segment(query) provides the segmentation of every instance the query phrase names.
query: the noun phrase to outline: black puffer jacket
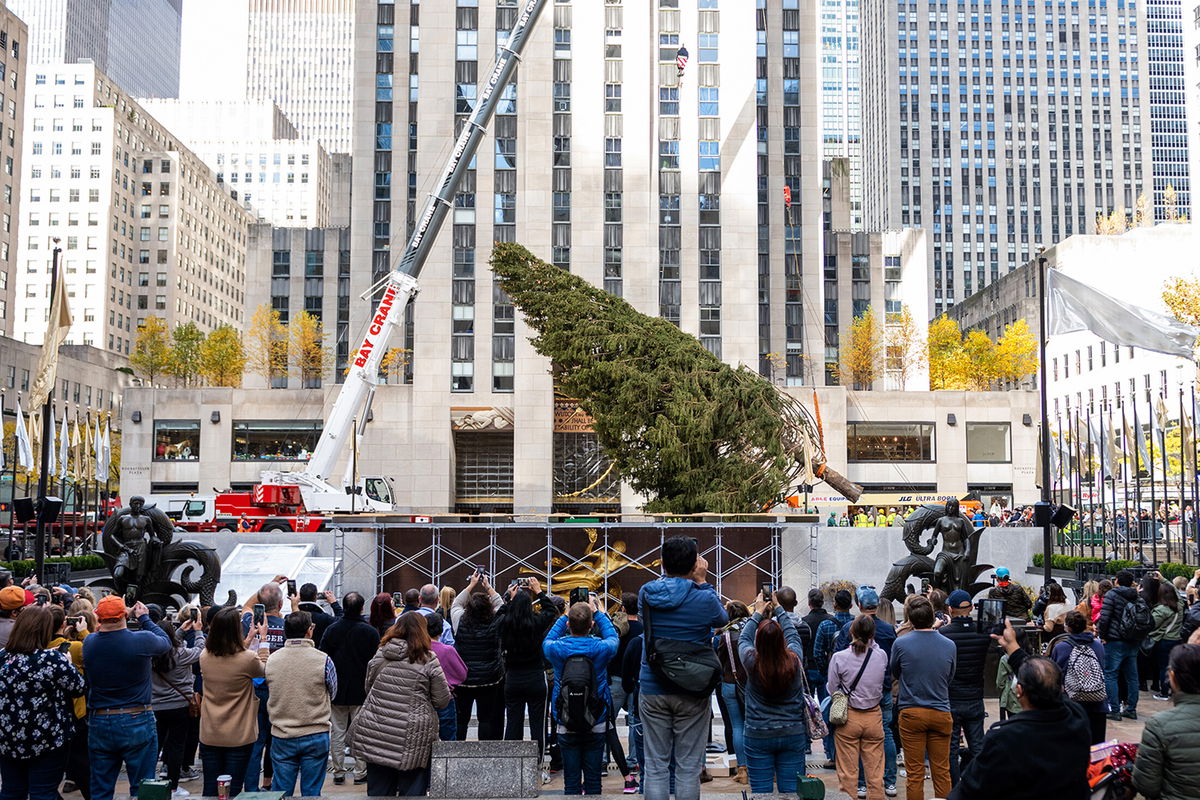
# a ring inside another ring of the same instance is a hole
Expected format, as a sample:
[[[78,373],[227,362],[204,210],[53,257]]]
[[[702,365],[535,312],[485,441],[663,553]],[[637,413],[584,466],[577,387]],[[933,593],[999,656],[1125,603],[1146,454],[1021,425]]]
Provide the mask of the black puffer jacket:
[[[982,701],[985,664],[989,650],[993,645],[989,635],[977,631],[975,621],[967,616],[952,618],[949,623],[938,629],[942,634],[953,641],[957,651],[955,669],[949,688],[949,698],[951,702]]]
[[[499,631],[499,621],[496,617],[486,624],[477,624],[464,615],[455,634],[455,648],[469,670],[461,686],[485,686],[497,683],[504,678],[504,670]]]
[[[1182,641],[1186,643],[1194,631],[1200,628],[1200,602],[1190,606],[1184,616],[1182,624],[1182,632],[1181,637]]]
[[[1105,594],[1096,626],[1096,634],[1102,641],[1139,641],[1130,637],[1124,629],[1123,616],[1125,607],[1128,603],[1136,601],[1138,594],[1134,587],[1117,586]]]

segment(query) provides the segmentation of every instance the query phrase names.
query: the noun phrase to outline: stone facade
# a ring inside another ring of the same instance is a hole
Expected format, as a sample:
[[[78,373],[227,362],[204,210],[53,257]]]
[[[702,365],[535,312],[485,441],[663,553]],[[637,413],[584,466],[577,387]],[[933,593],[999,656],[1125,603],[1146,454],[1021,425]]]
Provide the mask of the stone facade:
[[[1038,499],[1033,483],[1036,442],[1037,395],[1030,392],[850,392],[838,386],[817,389],[828,463],[874,493],[915,491],[964,494],[971,489],[1025,503]],[[521,409],[465,407],[454,404],[416,408],[419,393],[407,385],[379,386],[359,451],[358,474],[387,476],[395,480],[399,510],[415,513],[498,511],[520,514],[545,514],[564,505],[555,499],[555,425],[550,393],[546,394],[547,412],[526,416]],[[300,470],[333,400],[332,394],[293,389],[130,389],[123,405],[123,494],[251,487],[264,469]],[[465,475],[464,458],[492,455],[495,485],[508,485],[511,496],[486,501],[457,494],[477,488],[474,477]],[[198,444],[185,460],[156,451],[155,426],[198,431]],[[481,450],[467,436],[505,438],[514,451],[505,462],[500,446]],[[819,508],[845,505],[820,484],[812,491]],[[642,500],[623,486],[617,511],[636,512]],[[442,438],[456,443],[455,451],[429,448],[429,442]],[[813,394],[796,389],[797,398],[811,407]],[[246,436],[263,444],[246,449]],[[596,503],[576,509],[582,513],[605,504]],[[521,465],[521,457],[537,461],[533,466]],[[135,411],[142,415],[140,424],[130,422]]]

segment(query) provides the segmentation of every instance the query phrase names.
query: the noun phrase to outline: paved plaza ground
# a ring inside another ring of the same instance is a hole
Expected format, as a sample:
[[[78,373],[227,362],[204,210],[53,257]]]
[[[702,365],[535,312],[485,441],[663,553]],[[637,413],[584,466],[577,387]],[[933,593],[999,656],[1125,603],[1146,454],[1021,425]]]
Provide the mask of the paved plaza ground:
[[[1139,721],[1124,720],[1119,723],[1109,722],[1108,737],[1125,742],[1140,742],[1144,719],[1169,707],[1169,703],[1154,700],[1150,692],[1143,692],[1139,701]],[[827,788],[827,797],[832,800],[839,798],[836,771],[821,769],[820,764],[825,760],[819,744],[813,754],[808,757],[808,772],[824,781]],[[737,794],[749,791],[749,787],[736,782],[730,777],[716,777],[710,782],[702,785],[702,795]],[[365,786],[355,786],[348,780],[344,786],[335,786],[331,777],[326,780],[323,794],[340,796],[365,795]],[[604,795],[621,795],[624,780],[613,765],[608,776],[603,779]],[[561,774],[552,774],[550,783],[541,788],[544,795],[562,794],[563,783]],[[998,719],[997,700],[989,699],[986,703],[988,714],[985,729]],[[719,719],[714,721],[714,738],[722,742],[723,734]],[[934,798],[932,782],[926,779],[926,798]],[[623,714],[619,720],[623,743],[627,741]],[[899,797],[904,796],[904,777],[898,779]],[[472,730],[468,738],[475,736]]]

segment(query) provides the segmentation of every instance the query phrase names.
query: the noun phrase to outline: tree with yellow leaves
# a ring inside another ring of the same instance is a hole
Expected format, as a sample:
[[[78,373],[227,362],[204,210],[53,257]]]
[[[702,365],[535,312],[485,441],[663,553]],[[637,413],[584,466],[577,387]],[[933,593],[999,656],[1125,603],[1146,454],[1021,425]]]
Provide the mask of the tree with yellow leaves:
[[[289,336],[288,345],[292,365],[299,374],[303,388],[318,388],[325,371],[326,361],[323,326],[320,319],[306,311],[302,311],[291,319],[286,328]]]
[[[1119,207],[1108,214],[1098,210],[1096,216],[1095,233],[1099,235],[1119,235],[1129,230],[1128,218],[1124,207]]]
[[[380,368],[386,377],[389,383],[394,372],[402,372],[409,362],[411,351],[405,348],[389,348],[385,353],[381,360]]]
[[[1167,222],[1173,222],[1186,221],[1186,217],[1181,214],[1178,205],[1178,200],[1177,193],[1173,185],[1168,184],[1164,190],[1163,195],[1162,202],[1164,218]]]
[[[246,359],[240,334],[231,326],[224,325],[209,333],[199,347],[199,372],[208,386],[240,387],[246,363]]]
[[[1019,385],[1023,379],[1035,373],[1039,365],[1039,344],[1025,320],[1020,319],[1006,326],[1004,332],[996,342],[997,372],[999,378]]]
[[[957,322],[943,314],[931,322],[928,328],[926,348],[926,357],[929,367],[930,390],[962,389],[961,366],[963,359],[963,345],[962,334]]]
[[[902,306],[900,312],[887,315],[886,341],[888,370],[895,376],[899,389],[905,389],[912,374],[920,365],[924,357],[924,344],[922,332],[916,323],[907,304]]]
[[[256,308],[252,316],[246,333],[245,346],[246,367],[249,372],[263,377],[270,387],[278,378],[286,378],[288,371],[288,330],[281,320],[280,313],[264,303]]]
[[[1191,325],[1200,325],[1200,279],[1192,278],[1175,277],[1165,282],[1162,291],[1162,299],[1172,314],[1181,321]]]
[[[868,389],[881,373],[883,349],[883,337],[878,318],[869,305],[862,313],[853,320],[847,332],[842,335],[840,359],[837,369],[838,380],[844,382],[849,381],[855,389]]]
[[[1154,219],[1153,211],[1144,192],[1138,195],[1135,206],[1133,227],[1144,227],[1153,225]]]
[[[997,376],[999,361],[995,344],[985,332],[980,330],[970,330],[964,338],[962,347],[963,361],[961,365],[961,381],[970,389],[980,391],[988,390]]]
[[[155,381],[170,370],[172,361],[172,345],[168,326],[162,318],[151,315],[138,327],[132,352],[130,356],[130,364],[151,386],[155,385]]]

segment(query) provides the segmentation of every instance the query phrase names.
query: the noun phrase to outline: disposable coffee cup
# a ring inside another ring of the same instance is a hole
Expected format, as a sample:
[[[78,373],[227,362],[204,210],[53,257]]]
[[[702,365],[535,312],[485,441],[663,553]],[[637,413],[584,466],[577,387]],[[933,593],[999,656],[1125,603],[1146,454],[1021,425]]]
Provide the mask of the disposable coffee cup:
[[[230,796],[230,787],[232,779],[231,775],[226,774],[217,776],[217,792],[218,800],[229,800]]]

